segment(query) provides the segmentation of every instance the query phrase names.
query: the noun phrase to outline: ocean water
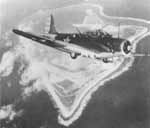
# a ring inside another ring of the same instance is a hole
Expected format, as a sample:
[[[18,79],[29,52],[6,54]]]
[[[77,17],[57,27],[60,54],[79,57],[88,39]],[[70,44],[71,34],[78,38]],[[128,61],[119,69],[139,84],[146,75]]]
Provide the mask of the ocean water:
[[[136,57],[134,62],[132,66],[129,70],[122,74],[118,77],[106,83],[105,82],[105,86],[99,88],[93,95],[91,100],[84,111],[81,117],[70,127],[76,127],[80,128],[84,127],[89,128],[139,128],[146,128],[150,127],[150,115],[149,111],[150,105],[149,99],[150,95],[150,68],[150,57]],[[150,10],[146,8],[146,3],[149,4],[147,0],[145,4],[135,1],[126,1],[126,4],[118,7],[115,3],[111,6],[111,4],[104,4],[105,9],[104,12],[110,15],[117,16],[121,16],[139,18],[150,19],[150,15],[149,14]],[[150,52],[150,37],[146,37],[139,42],[137,46],[137,53],[145,53]],[[140,9],[140,14],[139,12]]]
[[[118,77],[104,84],[106,85],[101,87],[92,95],[92,97],[80,118],[73,123],[69,128],[146,128],[150,127],[149,120],[150,122],[150,116],[149,111],[150,105],[149,101],[150,93],[150,78],[149,80],[150,72],[150,57],[136,57],[134,63],[130,69]],[[57,110],[50,101],[49,97],[46,92],[42,91],[34,94],[24,101],[18,99],[22,91],[18,82],[19,76],[18,72],[14,72],[13,75],[6,79],[5,78],[1,79],[1,90],[2,88],[1,97],[1,105],[6,105],[15,102],[16,110],[24,109],[25,113],[20,117],[16,118],[8,124],[6,120],[2,120],[0,123],[4,128],[39,128],[42,126],[44,126],[40,128],[58,128],[64,127],[58,124],[57,117]],[[102,1],[102,3],[106,9],[105,13],[106,12],[111,15],[126,16],[131,16],[139,18],[150,19],[149,10],[147,9],[145,4],[141,5],[135,1],[132,2],[127,0],[124,7],[123,5],[118,6],[114,3],[111,7],[108,0],[106,2]],[[150,50],[150,37],[146,37],[146,38],[140,41],[137,48],[137,53],[144,53]],[[10,88],[6,87],[8,80],[14,85]],[[14,70],[16,71],[19,65],[19,61]],[[145,3],[149,1],[145,1],[141,3]]]
[[[149,67],[150,63],[150,59],[147,57],[143,57],[139,58],[136,58],[133,65],[128,71],[124,73],[120,76],[115,79],[110,81],[105,84],[105,86],[99,88],[99,90],[94,94],[93,95],[92,99],[83,113],[81,117],[75,124],[80,127],[96,127],[94,128],[100,127],[107,128],[111,127],[124,128],[141,128],[139,127],[147,128],[150,126],[149,123],[150,118],[149,111],[149,106],[150,86],[149,88],[150,82],[149,78],[150,72]],[[138,48],[137,47],[138,51],[139,52],[145,52],[145,49],[148,49],[147,44],[150,40],[150,38],[146,38],[140,41],[140,43],[141,43]],[[141,44],[145,48],[140,51],[141,48]]]

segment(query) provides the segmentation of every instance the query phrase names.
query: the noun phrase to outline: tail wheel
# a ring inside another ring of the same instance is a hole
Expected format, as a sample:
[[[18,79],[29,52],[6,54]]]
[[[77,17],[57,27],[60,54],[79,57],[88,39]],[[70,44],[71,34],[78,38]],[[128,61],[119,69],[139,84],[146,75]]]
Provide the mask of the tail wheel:
[[[72,59],[76,59],[78,55],[76,53],[72,52],[71,54],[70,52],[70,55]]]

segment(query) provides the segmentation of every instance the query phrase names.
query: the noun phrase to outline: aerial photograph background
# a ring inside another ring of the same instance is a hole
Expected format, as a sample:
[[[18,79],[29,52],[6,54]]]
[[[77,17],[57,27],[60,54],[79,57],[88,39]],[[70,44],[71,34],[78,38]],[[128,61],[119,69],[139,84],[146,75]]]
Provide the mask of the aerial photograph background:
[[[72,5],[78,5],[82,3],[92,3],[100,5],[104,7],[104,13],[110,16],[125,17],[129,17],[142,19],[150,21],[150,0],[82,0],[31,0],[0,0],[0,69],[0,128],[56,128],[66,127],[58,123],[57,114],[58,116],[58,110],[48,94],[39,87],[37,90],[31,89],[32,86],[35,81],[31,81],[24,86],[21,82],[22,77],[21,73],[25,70],[25,68],[28,64],[21,59],[23,58],[18,58],[17,61],[13,62],[13,57],[16,55],[11,55],[8,51],[12,51],[14,47],[19,43],[17,37],[12,33],[12,29],[17,27],[23,22],[29,19],[40,10],[47,10],[47,11]],[[87,105],[83,111],[82,115],[74,122],[68,127],[73,128],[149,128],[150,126],[150,64],[150,57],[146,56],[142,56],[140,57],[136,57],[132,66],[125,72],[119,76],[105,83],[104,86],[99,87],[97,91],[93,93],[91,98]],[[136,52],[141,53],[150,53],[150,36],[147,36],[138,43],[137,47]],[[60,22],[63,26],[63,22],[61,23],[61,16],[60,18]],[[40,20],[41,17],[35,18]],[[29,90],[25,88],[28,86]],[[40,28],[42,25],[38,28],[43,29],[45,28]]]

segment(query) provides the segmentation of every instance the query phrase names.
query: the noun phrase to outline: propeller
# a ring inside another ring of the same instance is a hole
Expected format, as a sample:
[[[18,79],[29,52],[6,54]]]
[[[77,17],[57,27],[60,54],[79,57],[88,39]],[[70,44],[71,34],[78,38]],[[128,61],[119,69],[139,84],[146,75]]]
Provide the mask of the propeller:
[[[142,57],[150,57],[150,53],[133,53],[133,56]]]
[[[133,36],[129,38],[128,37],[128,41],[130,41],[132,45],[132,50],[131,53],[133,56],[138,57],[150,57],[150,53],[137,53],[136,51],[136,47],[133,46],[133,45],[137,45],[135,43],[139,40],[140,36],[135,37]]]

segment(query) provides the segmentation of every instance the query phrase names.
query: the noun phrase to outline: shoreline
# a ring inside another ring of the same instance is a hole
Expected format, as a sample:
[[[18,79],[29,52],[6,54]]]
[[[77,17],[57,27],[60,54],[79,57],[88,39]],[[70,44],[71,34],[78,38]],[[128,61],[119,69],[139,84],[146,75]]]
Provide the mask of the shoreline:
[[[84,86],[87,87],[83,92],[82,90],[82,95],[80,95],[79,99],[78,97],[78,101],[75,101],[74,106],[73,104],[71,110],[64,107],[63,106],[60,101],[59,101],[59,97],[58,100],[54,95],[53,99],[55,97],[55,102],[57,101],[57,105],[55,106],[59,106],[59,114],[58,119],[59,123],[65,126],[69,126],[71,124],[80,117],[84,109],[90,100],[93,93],[98,90],[99,87],[102,86],[108,81],[117,77],[129,69],[132,65],[134,61],[134,57],[132,56],[131,56],[127,59],[131,58],[130,59],[129,63],[128,61],[125,57],[114,69],[103,74],[100,73],[97,77],[97,79],[95,79],[90,83],[87,84],[91,86]],[[150,31],[149,33],[148,28],[145,28],[142,32],[135,34],[135,37],[130,41],[134,42],[133,45],[133,49],[134,53],[136,51],[136,47],[139,41],[148,35],[149,35]],[[136,19],[134,18],[120,18],[119,16],[119,19],[127,19],[134,20]],[[103,16],[108,16],[103,13]],[[136,20],[138,23],[139,21],[137,18]],[[125,67],[123,63],[126,63],[126,65]],[[143,20],[141,21],[139,22],[143,22]],[[117,69],[122,68],[119,70]],[[118,17],[115,18],[118,19]],[[110,18],[109,15],[108,17]],[[98,6],[97,4],[96,6]]]
[[[104,86],[106,82],[107,82],[118,77],[126,71],[128,71],[133,64],[135,57],[131,54],[126,57],[119,58],[111,64],[105,64],[102,62],[94,64],[94,60],[87,61],[89,59],[79,59],[74,61],[70,60],[68,55],[64,54],[60,54],[60,52],[56,52],[55,50],[51,50],[43,46],[34,44],[33,42],[23,38],[19,38],[18,42],[16,44],[11,51],[7,51],[11,54],[4,53],[3,57],[4,57],[1,63],[2,67],[5,62],[10,63],[5,66],[1,68],[1,72],[5,72],[7,77],[11,73],[12,73],[15,61],[19,58],[23,58],[21,59],[28,64],[24,69],[21,75],[19,83],[24,86],[23,98],[27,95],[31,96],[31,92],[44,90],[49,95],[50,99],[54,106],[58,111],[58,123],[65,126],[69,126],[81,116],[83,111],[90,101],[94,92],[98,91],[99,87]],[[89,12],[94,8],[98,9],[98,19],[106,21],[112,23],[110,27],[111,27],[117,30],[116,22],[125,21],[121,28],[121,33],[127,32],[122,29],[127,28],[133,30],[134,35],[129,35],[128,41],[129,39],[133,47],[132,51],[136,53],[136,48],[139,41],[149,35],[150,35],[150,29],[149,31],[150,21],[145,20],[127,17],[121,17],[109,16],[103,13],[104,8],[100,5],[90,4],[80,4],[82,5],[73,5],[65,8],[71,8],[71,9],[75,6],[75,8],[81,6],[82,11]],[[36,29],[36,25],[34,25],[34,21],[31,16],[28,22],[26,20],[20,23],[18,27],[26,29],[30,31],[34,31],[34,26]],[[64,80],[68,80],[76,84],[70,85],[62,86],[58,84],[60,82]],[[28,83],[32,81],[36,81],[32,85],[32,90],[28,90]],[[35,17],[35,19],[44,14],[44,12],[39,15]],[[81,66],[86,69],[82,70]],[[11,72],[6,73],[7,70]],[[66,88],[69,86],[71,89]]]

